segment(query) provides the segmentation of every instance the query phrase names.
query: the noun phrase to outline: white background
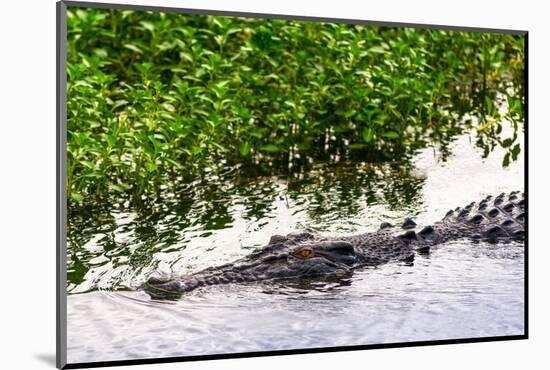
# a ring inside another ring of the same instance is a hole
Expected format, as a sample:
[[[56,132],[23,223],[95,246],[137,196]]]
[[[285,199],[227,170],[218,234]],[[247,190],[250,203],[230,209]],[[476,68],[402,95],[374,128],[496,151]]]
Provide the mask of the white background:
[[[55,355],[55,33],[55,0],[11,0],[3,3],[0,15],[1,38],[0,71],[0,211],[0,261],[1,287],[0,323],[1,347],[0,366],[5,369],[34,369],[53,368]],[[299,368],[340,369],[351,366],[356,368],[457,369],[481,368],[494,369],[547,368],[550,346],[548,281],[550,266],[549,243],[542,238],[548,229],[548,173],[550,152],[549,131],[550,99],[548,70],[550,66],[548,13],[542,1],[497,1],[463,0],[450,2],[438,1],[356,1],[340,0],[323,2],[298,0],[256,1],[252,0],[152,1],[125,1],[137,4],[175,6],[194,8],[405,22],[530,30],[529,78],[530,243],[530,340],[520,341],[345,352],[141,366],[142,369],[290,369]]]

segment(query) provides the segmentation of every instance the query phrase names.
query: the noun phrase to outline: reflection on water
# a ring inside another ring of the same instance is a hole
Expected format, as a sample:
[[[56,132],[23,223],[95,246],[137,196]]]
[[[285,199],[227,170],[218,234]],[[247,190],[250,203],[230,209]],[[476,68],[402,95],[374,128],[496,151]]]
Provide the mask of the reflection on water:
[[[493,245],[456,242],[441,246],[428,256],[416,258],[413,265],[391,264],[363,270],[336,281],[213,286],[196,290],[174,303],[151,302],[145,294],[126,289],[135,287],[153,272],[180,275],[229,262],[266,243],[272,234],[285,234],[306,226],[331,234],[357,233],[374,230],[382,221],[397,222],[410,215],[420,224],[431,223],[441,218],[448,209],[464,205],[490,194],[523,189],[524,165],[521,158],[506,168],[502,167],[502,152],[497,148],[485,159],[473,136],[467,133],[455,138],[443,149],[431,145],[408,159],[378,164],[354,163],[316,164],[312,170],[292,177],[246,178],[238,168],[182,187],[179,191],[163,195],[162,201],[146,201],[139,207],[126,204],[97,205],[70,211],[68,235],[68,313],[69,362],[78,362],[314,347],[523,334],[523,244]]]

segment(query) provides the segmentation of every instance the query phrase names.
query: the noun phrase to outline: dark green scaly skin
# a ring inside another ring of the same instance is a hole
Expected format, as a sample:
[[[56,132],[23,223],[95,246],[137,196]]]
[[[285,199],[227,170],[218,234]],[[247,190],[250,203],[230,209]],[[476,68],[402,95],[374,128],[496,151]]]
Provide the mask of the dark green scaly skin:
[[[406,219],[401,227],[394,227],[387,223],[383,223],[378,231],[351,236],[330,237],[320,235],[310,230],[291,233],[286,236],[276,235],[271,238],[268,244],[245,257],[226,265],[211,267],[191,275],[169,280],[150,278],[142,285],[142,289],[155,299],[172,299],[201,286],[219,284],[261,281],[276,279],[296,279],[317,276],[329,276],[349,274],[356,268],[394,262],[412,262],[416,253],[426,253],[433,247],[444,242],[462,239],[493,242],[524,241],[525,202],[523,193],[516,191],[509,194],[503,193],[496,197],[489,196],[479,202],[474,202],[464,207],[449,211],[443,219],[432,225],[420,228],[410,219]]]

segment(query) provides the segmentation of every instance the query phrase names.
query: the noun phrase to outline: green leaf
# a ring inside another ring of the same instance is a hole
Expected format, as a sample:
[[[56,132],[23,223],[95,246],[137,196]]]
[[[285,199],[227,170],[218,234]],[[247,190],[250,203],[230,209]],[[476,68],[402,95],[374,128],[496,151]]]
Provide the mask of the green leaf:
[[[284,104],[293,108],[296,109],[296,107],[295,103],[289,100],[288,100],[284,102]]]
[[[142,54],[143,54],[143,52],[140,48],[133,44],[124,44],[123,46],[126,48],[131,50],[137,53]]]
[[[112,109],[115,110],[120,107],[125,105],[129,103],[127,102],[129,101],[121,99],[123,100],[118,100],[114,102]]]
[[[116,192],[122,193],[126,191],[126,189],[122,186],[118,184],[109,183],[108,188],[115,191]]]
[[[503,160],[502,166],[504,167],[508,167],[510,163],[510,153],[506,153]]]
[[[84,198],[85,197],[81,194],[76,192],[71,192],[70,198],[74,201],[79,202],[81,202]]]
[[[183,168],[182,164],[175,160],[171,158],[166,157],[164,160],[165,161],[172,164],[173,165],[177,168],[179,169]]]
[[[516,160],[521,151],[521,147],[519,143],[513,147],[511,151],[512,159],[515,160]]]
[[[151,32],[151,33],[155,33],[154,32],[155,27],[153,23],[148,21],[141,21],[140,23],[142,27]]]
[[[244,142],[246,143],[242,143],[239,148],[239,151],[242,157],[246,157],[249,155],[250,151],[250,146],[248,142]]]
[[[487,111],[488,114],[492,115],[493,111],[493,103],[491,99],[486,94],[485,99],[485,103]]]
[[[259,149],[262,151],[268,152],[275,153],[280,151],[280,148],[277,146],[273,144],[270,144],[262,146]]]
[[[108,134],[106,136],[107,142],[109,146],[114,147],[116,144],[117,140],[115,136]]]
[[[370,128],[366,128],[368,129],[364,129],[363,132],[362,137],[363,135],[363,140],[367,143],[368,143],[372,142],[374,135],[374,131]]]
[[[384,133],[383,132],[382,136],[387,138],[394,139],[399,138],[399,134],[397,132],[393,131],[388,131]]]
[[[377,46],[369,48],[367,52],[369,53],[376,54],[381,54],[386,53],[386,51],[383,47],[379,46]]]

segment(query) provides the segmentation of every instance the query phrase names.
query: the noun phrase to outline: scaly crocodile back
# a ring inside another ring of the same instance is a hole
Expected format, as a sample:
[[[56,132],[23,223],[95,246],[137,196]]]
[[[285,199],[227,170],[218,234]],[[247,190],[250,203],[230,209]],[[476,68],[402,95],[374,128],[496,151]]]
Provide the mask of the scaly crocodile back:
[[[489,196],[479,202],[474,202],[462,208],[458,208],[454,210],[450,210],[442,220],[434,225],[434,230],[440,234],[440,238],[448,240],[463,238],[468,238],[476,240],[482,240],[490,242],[509,241],[515,240],[522,241],[525,235],[524,225],[525,219],[525,203],[524,194],[517,191],[507,194],[503,193],[495,197]]]
[[[524,241],[525,203],[524,194],[517,191],[507,194],[503,193],[495,197],[489,196],[479,202],[472,202],[467,206],[448,211],[444,218],[432,225],[419,228],[412,219],[407,218],[400,227],[394,227],[388,223],[383,223],[377,232],[339,238],[334,238],[349,242],[356,247],[360,265],[377,265],[393,261],[413,261],[415,251],[426,252],[433,246],[454,240],[469,239],[476,241],[499,242]]]

